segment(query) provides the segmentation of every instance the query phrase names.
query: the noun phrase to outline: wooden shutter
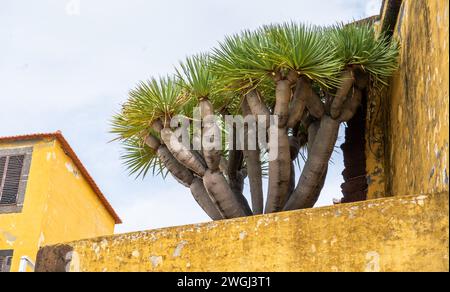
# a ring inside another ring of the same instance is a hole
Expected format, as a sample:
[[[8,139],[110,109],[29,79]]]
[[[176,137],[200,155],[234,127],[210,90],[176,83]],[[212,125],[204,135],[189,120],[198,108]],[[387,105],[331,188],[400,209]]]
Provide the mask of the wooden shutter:
[[[13,252],[12,250],[1,251],[0,249],[0,272],[9,272],[11,268]]]
[[[24,159],[24,155],[5,156],[4,166],[1,167],[2,162],[0,159],[0,173],[2,178],[0,188],[0,205],[12,205],[17,204],[17,199],[21,177],[22,170]]]
[[[10,256],[6,256],[8,257],[0,257],[0,272],[10,272],[12,261],[12,257]]]
[[[3,156],[5,157],[0,157],[0,195],[2,190],[4,177],[5,170],[5,166],[7,157]]]

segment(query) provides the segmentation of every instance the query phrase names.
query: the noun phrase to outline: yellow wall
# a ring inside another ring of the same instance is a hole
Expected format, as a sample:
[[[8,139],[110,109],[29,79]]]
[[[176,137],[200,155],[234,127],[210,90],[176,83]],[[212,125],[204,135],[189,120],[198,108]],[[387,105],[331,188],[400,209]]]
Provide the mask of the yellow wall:
[[[366,168],[368,187],[367,199],[375,199],[389,196],[386,192],[386,180],[385,176],[386,172],[385,165],[385,146],[384,142],[385,124],[386,116],[382,108],[383,103],[382,101],[386,96],[387,88],[379,89],[372,88],[369,92],[366,120],[366,147],[365,151],[366,157]]]
[[[414,0],[403,0],[393,37],[401,44],[399,69],[391,81],[391,86],[385,94],[381,94],[385,100],[380,104],[381,100],[372,97],[371,102],[375,104],[378,114],[369,118],[369,128],[368,135],[375,134],[366,138],[376,142],[371,145],[379,155],[375,155],[367,150],[368,157],[367,166],[368,173],[376,181],[369,188],[368,199],[383,196],[430,193],[449,190],[449,59],[449,1],[433,0],[418,1]]]
[[[65,262],[63,268],[69,266],[71,271],[449,271],[449,218],[448,193],[429,196],[398,197],[313,209],[271,214],[149,231],[126,234],[80,241],[63,246],[47,247],[40,252],[43,261],[39,261],[38,271],[52,270],[51,264],[58,261],[59,254],[63,248],[67,253],[72,249],[72,261],[69,265]]]
[[[44,208],[46,201],[44,194],[49,193],[49,180],[50,166],[46,160],[46,153],[54,147],[52,142],[37,142],[34,146],[29,178],[26,189],[24,205],[22,212],[17,214],[0,214],[0,249],[13,249],[15,253],[13,258],[12,271],[17,271],[19,263],[20,257],[24,255],[28,256],[33,259],[36,254],[39,247],[39,243],[42,226],[41,223],[44,216]],[[1,149],[9,148],[28,147],[33,145],[30,143],[17,143],[8,145],[0,144]]]
[[[417,194],[448,190],[449,162],[448,158],[449,148],[449,17],[449,1],[430,0],[426,1],[405,0],[402,5],[395,35],[402,45],[400,57],[400,69],[392,81],[389,110],[390,116],[388,128],[388,149],[387,158],[389,173],[388,192],[398,195],[413,193]]]
[[[38,250],[41,246],[86,238],[113,234],[115,223],[94,192],[75,167],[69,157],[65,154],[57,140],[42,140],[32,142],[8,144],[0,144],[0,149],[30,146],[34,146],[29,177],[25,197],[24,207],[22,213],[16,214],[0,214],[0,249],[14,249],[12,271],[17,271],[20,257],[26,255],[34,261]]]

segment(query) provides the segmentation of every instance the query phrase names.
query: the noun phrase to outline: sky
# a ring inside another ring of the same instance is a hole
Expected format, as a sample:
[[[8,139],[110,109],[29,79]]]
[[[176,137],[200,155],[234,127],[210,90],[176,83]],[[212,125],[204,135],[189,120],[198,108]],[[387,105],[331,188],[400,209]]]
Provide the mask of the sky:
[[[210,221],[186,189],[170,177],[166,179],[148,176],[143,180],[130,177],[120,160],[121,149],[119,143],[108,143],[114,137],[109,133],[111,117],[126,99],[128,92],[139,81],[154,76],[174,73],[174,66],[188,55],[208,51],[227,35],[266,24],[293,21],[324,25],[351,21],[378,14],[382,0],[287,0],[280,2],[261,0],[40,0],[0,0],[0,136],[4,136],[61,130],[73,148],[124,222],[115,229],[117,233]],[[338,150],[334,155],[325,186],[317,206],[331,205],[333,198],[340,198],[341,172],[343,168],[342,155]],[[342,143],[342,132],[338,144]]]

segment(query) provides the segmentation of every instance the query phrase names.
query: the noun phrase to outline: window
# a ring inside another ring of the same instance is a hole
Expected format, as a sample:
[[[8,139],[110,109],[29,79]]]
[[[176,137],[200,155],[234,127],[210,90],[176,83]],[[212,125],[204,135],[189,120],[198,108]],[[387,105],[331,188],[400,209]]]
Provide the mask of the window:
[[[20,148],[16,149],[6,149],[0,150],[0,213],[17,213],[21,212],[23,206],[25,191],[31,160],[32,148]]]
[[[24,155],[17,155],[11,156],[0,157],[0,205],[12,205],[17,204],[17,199],[18,191],[24,159]]]
[[[10,272],[13,254],[13,251],[11,250],[0,250],[0,272]]]

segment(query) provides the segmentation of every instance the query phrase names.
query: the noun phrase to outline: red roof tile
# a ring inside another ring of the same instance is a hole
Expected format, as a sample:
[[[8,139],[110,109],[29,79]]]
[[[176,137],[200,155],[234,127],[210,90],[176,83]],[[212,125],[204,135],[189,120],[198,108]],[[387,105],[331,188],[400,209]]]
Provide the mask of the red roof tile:
[[[71,147],[60,131],[53,133],[41,133],[35,134],[23,135],[4,137],[0,137],[0,142],[9,142],[30,140],[50,138],[51,139],[57,139],[60,143],[67,154],[72,160],[76,166],[80,171],[107,210],[114,219],[116,224],[121,224],[122,222],[120,218],[112,207],[91,176],[81,161]]]

